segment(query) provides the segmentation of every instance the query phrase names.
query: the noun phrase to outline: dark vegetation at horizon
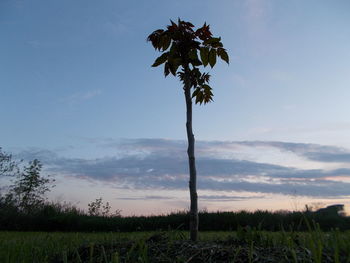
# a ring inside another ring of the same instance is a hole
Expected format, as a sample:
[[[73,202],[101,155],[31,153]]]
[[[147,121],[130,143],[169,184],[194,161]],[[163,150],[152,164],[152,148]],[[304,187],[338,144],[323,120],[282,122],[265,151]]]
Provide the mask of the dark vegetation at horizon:
[[[45,203],[37,207],[32,209],[30,213],[18,210],[18,207],[6,205],[3,201],[0,204],[0,230],[5,231],[53,231],[76,232],[103,232],[107,231],[118,232],[173,230],[188,230],[189,215],[187,211],[182,211],[165,215],[141,216],[134,216],[122,217],[118,215],[111,216],[91,215],[84,211],[68,204],[50,203]],[[253,212],[242,211],[236,212],[209,212],[203,211],[198,213],[202,223],[198,226],[200,231],[234,231],[242,227],[247,227],[270,231],[308,231],[308,227],[305,221],[318,223],[321,230],[328,231],[333,229],[346,230],[350,230],[350,217],[342,216],[333,211],[321,212],[303,211],[305,212],[290,212],[286,211],[282,212],[257,211]]]

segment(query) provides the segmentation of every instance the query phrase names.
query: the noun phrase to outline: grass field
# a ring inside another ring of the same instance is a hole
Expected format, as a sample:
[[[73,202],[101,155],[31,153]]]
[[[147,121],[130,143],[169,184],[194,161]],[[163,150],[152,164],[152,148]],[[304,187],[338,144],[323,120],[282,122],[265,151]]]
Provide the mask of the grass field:
[[[156,232],[110,233],[64,233],[58,232],[54,233],[36,232],[0,232],[0,262],[42,262],[99,262],[103,263],[126,262],[252,262],[313,262],[317,263],[326,262],[345,263],[350,262],[350,232],[341,232],[337,231],[323,232],[316,228],[307,232],[272,232],[260,231],[248,228],[242,228],[234,232],[201,232],[199,242],[195,243],[189,241],[187,232],[178,231]]]

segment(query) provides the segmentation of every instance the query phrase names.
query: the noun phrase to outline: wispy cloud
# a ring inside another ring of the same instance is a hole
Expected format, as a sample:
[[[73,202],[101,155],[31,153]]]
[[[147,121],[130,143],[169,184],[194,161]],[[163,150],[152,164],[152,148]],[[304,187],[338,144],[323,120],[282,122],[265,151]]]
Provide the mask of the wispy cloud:
[[[310,136],[315,137],[315,135],[324,135],[323,139],[328,137],[332,136],[333,139],[340,135],[348,134],[350,130],[350,123],[346,122],[336,122],[316,123],[316,122],[300,126],[292,125],[281,127],[273,127],[269,126],[267,127],[263,126],[250,129],[248,132],[251,136],[255,136],[264,135],[268,137],[275,137],[275,135],[279,135],[283,134],[287,138],[293,135],[297,135],[302,137],[306,136]],[[282,109],[287,111],[296,110],[292,108],[298,105],[285,105]]]
[[[240,196],[220,195],[199,195],[199,199],[203,201],[214,202],[220,201],[221,202],[244,201],[242,200],[260,199],[265,197],[263,195],[255,196]],[[116,199],[121,200],[171,200],[178,200],[178,197],[167,196],[155,195],[145,195],[147,196],[127,197],[119,197]]]
[[[269,22],[270,14],[272,6],[270,1],[248,0],[243,2],[243,6],[242,21],[244,21],[245,28],[248,36],[256,40],[262,41],[266,41],[266,40],[270,34]],[[261,52],[264,45],[259,44],[255,47]]]
[[[167,196],[153,195],[147,195],[149,196],[132,197],[119,197],[116,199],[121,200],[176,200],[177,198]]]
[[[94,89],[96,90],[90,90],[82,92],[78,92],[70,95],[62,99],[61,101],[67,103],[71,105],[74,104],[85,101],[89,100],[101,94],[103,90],[99,89]]]
[[[34,48],[38,48],[42,46],[42,43],[38,40],[29,40],[31,41],[27,41],[27,44],[32,47]]]
[[[110,33],[114,35],[119,35],[126,32],[128,29],[128,27],[123,23],[119,21],[118,22],[112,21],[108,21],[103,24],[103,28],[107,31],[106,32]]]
[[[245,3],[244,1],[246,9],[248,18],[250,20],[260,21],[260,22],[265,18],[267,10],[267,6],[266,5],[268,1],[251,0],[246,0]]]
[[[240,201],[254,199],[260,199],[265,197],[263,195],[257,196],[238,196],[220,195],[202,195],[198,197],[203,201],[206,201],[211,202],[209,201],[215,202],[219,201],[221,202],[225,202]]]

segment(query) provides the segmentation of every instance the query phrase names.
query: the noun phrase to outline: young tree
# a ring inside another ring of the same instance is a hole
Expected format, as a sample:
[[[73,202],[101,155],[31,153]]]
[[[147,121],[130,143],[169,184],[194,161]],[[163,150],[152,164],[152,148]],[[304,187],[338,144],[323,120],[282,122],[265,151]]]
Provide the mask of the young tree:
[[[95,200],[88,204],[88,214],[91,216],[113,217],[120,217],[121,215],[121,210],[116,210],[113,215],[111,212],[111,206],[108,201],[104,204],[103,204],[102,197],[96,199]]]
[[[2,151],[2,149],[0,146],[0,177],[3,176],[14,176],[19,174],[18,162],[13,160],[12,155]],[[4,185],[0,185],[0,210],[4,210],[4,208],[8,208],[9,207],[13,208],[15,203],[14,204],[13,195],[9,193],[8,192],[8,186]],[[3,192],[7,193],[4,196]]]
[[[165,76],[171,74],[179,77],[182,83],[186,102],[186,125],[188,144],[188,152],[190,178],[189,182],[190,198],[190,234],[191,240],[196,241],[198,233],[198,200],[196,186],[195,145],[195,141],[192,129],[192,98],[195,98],[195,103],[205,104],[211,102],[213,97],[212,88],[208,85],[210,77],[209,73],[202,73],[199,69],[200,65],[205,67],[209,64],[213,68],[216,63],[217,56],[229,64],[229,57],[221,42],[221,38],[213,37],[209,27],[206,23],[200,29],[194,30],[194,25],[189,22],[186,22],[179,19],[177,24],[172,21],[170,25],[164,30],[158,29],[148,36],[147,40],[150,41],[155,49],[164,53],[156,59],[152,67],[156,67],[164,63],[164,72]]]
[[[15,175],[18,168],[16,162],[12,160],[12,155],[2,151],[2,149],[0,146],[0,176],[11,176]],[[4,186],[0,186],[0,202],[3,203],[5,199],[6,198],[2,196],[2,191],[7,188]]]
[[[98,198],[94,201],[92,201],[92,202],[88,204],[88,214],[91,216],[100,216],[101,214],[102,198],[101,196],[100,198]]]
[[[49,191],[51,187],[54,187],[54,185],[50,185],[55,181],[47,177],[43,177],[40,173],[42,168],[42,165],[39,160],[35,159],[33,161],[29,162],[29,166],[24,167],[24,171],[19,173],[15,182],[8,194],[17,204],[18,208],[27,213],[31,212],[33,209],[37,208],[44,203],[45,199],[44,194]]]
[[[0,146],[0,175],[14,175],[18,169],[17,164],[12,158],[12,155],[2,151],[2,149]]]

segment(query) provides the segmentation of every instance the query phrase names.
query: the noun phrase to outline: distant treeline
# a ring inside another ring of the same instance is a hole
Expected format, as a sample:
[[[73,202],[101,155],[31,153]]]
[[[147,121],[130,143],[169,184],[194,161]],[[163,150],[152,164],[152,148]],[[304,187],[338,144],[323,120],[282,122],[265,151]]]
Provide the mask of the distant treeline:
[[[71,205],[54,203],[46,203],[28,212],[21,211],[17,207],[6,205],[0,202],[0,230],[29,231],[69,231],[84,232],[115,231],[128,232],[133,231],[182,230],[188,230],[188,224],[189,220],[187,212],[177,212],[166,215],[150,216],[134,216],[128,217],[112,216],[92,216],[81,210]],[[245,211],[235,212],[209,212],[203,211],[199,213],[200,224],[198,228],[202,231],[222,231],[237,230],[238,227],[248,227],[270,231],[302,231],[309,230],[307,223],[317,222],[322,230],[326,231],[333,229],[350,230],[350,217],[342,216],[335,212],[323,213],[307,211],[301,212],[277,212],[261,211],[249,212]]]

